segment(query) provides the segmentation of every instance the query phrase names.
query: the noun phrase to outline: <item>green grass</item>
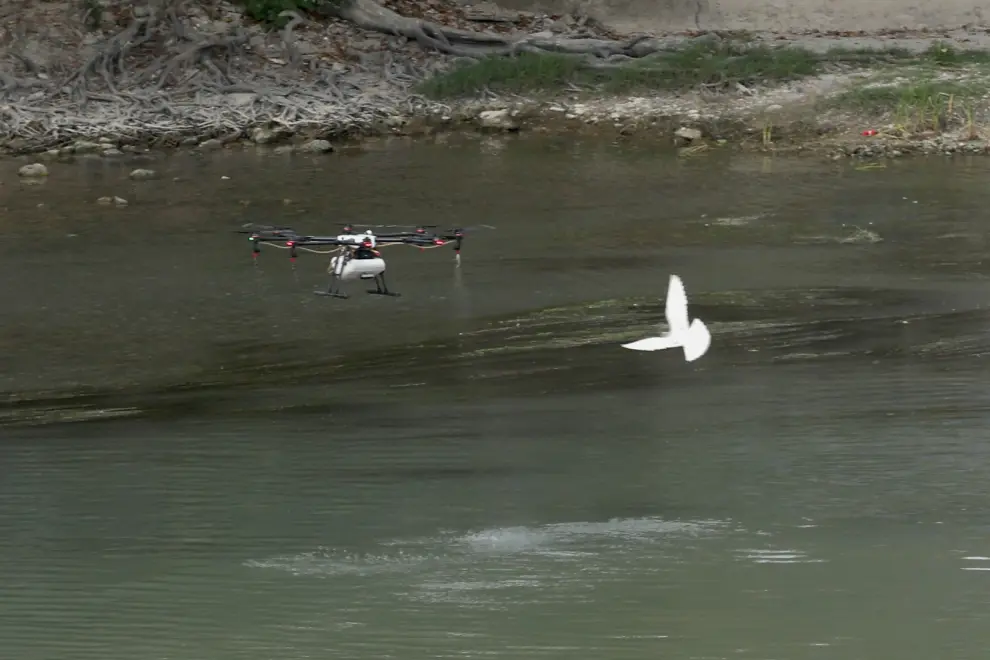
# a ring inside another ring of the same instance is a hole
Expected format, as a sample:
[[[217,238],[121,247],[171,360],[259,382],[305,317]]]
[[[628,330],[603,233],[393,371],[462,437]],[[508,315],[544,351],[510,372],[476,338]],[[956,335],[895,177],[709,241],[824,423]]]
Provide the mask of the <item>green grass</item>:
[[[826,106],[860,112],[867,116],[890,114],[896,132],[911,133],[926,131],[943,131],[955,125],[968,125],[971,136],[975,135],[974,122],[974,101],[985,96],[990,89],[987,84],[929,78],[875,86],[869,85],[851,89],[828,100]]]
[[[849,64],[860,62],[871,65],[894,64],[913,64],[925,66],[949,68],[978,64],[990,64],[990,52],[981,50],[960,50],[948,43],[936,41],[923,51],[915,52],[899,47],[876,49],[835,47],[819,58],[825,62],[835,62]]]
[[[956,81],[923,80],[914,82],[877,86],[867,86],[851,89],[830,99],[829,104],[833,106],[874,113],[899,107],[917,107],[947,104],[949,99],[954,99],[958,102],[973,99],[988,91],[988,88]]]
[[[802,49],[759,46],[744,48],[738,45],[693,46],[635,60],[628,64],[604,69],[589,68],[582,59],[564,55],[523,53],[512,57],[490,57],[460,66],[424,81],[418,91],[433,98],[447,98],[469,96],[485,90],[503,93],[555,92],[574,86],[602,88],[607,91],[620,92],[647,89],[679,90],[703,85],[721,87],[738,82],[745,85],[768,79],[789,80],[816,74],[819,63],[813,54]]]
[[[747,86],[762,83],[790,81],[823,73],[828,66],[865,67],[901,66],[909,64],[932,68],[949,68],[975,64],[990,64],[990,51],[961,51],[937,42],[923,53],[912,53],[904,49],[834,49],[822,55],[795,46],[775,47],[734,42],[696,42],[683,48],[667,51],[607,68],[591,68],[580,58],[563,55],[526,53],[510,57],[491,57],[464,64],[430,78],[420,84],[418,92],[435,99],[473,96],[483,92],[527,94],[553,93],[576,88],[593,89],[615,93],[656,90],[679,91],[702,88],[717,90],[733,89],[737,83]]]

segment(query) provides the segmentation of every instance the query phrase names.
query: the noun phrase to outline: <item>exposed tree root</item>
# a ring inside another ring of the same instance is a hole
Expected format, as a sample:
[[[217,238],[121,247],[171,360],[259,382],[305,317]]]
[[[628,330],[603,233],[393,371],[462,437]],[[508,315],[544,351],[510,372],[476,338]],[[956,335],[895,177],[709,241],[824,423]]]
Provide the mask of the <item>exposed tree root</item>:
[[[398,105],[372,99],[362,103],[356,98],[345,103],[277,95],[251,98],[241,105],[227,95],[209,95],[163,108],[123,102],[95,104],[52,112],[50,108],[38,105],[11,103],[0,106],[0,140],[21,140],[28,151],[56,148],[81,141],[95,141],[99,138],[112,137],[115,143],[155,142],[175,146],[187,139],[198,141],[213,138],[236,138],[252,127],[266,127],[277,133],[294,134],[304,132],[313,137],[331,137],[357,132],[399,110]]]
[[[346,20],[361,28],[385,34],[403,36],[417,42],[425,48],[449,55],[472,58],[497,55],[510,55],[525,52],[561,54],[606,60],[618,56],[622,58],[639,58],[662,51],[662,42],[646,36],[640,36],[621,41],[593,38],[589,36],[569,37],[553,37],[534,35],[514,37],[450,28],[432,22],[400,15],[372,0],[323,0],[317,8],[321,13]]]
[[[325,65],[320,58],[303,56],[292,31],[306,20],[296,15],[279,33],[286,62],[275,62],[249,46],[249,36],[242,28],[216,20],[199,29],[189,16],[220,0],[112,0],[105,10],[121,28],[99,42],[88,45],[80,22],[75,46],[65,43],[62,59],[39,65],[21,46],[37,34],[37,27],[6,27],[35,11],[25,2],[0,29],[0,141],[21,143],[20,151],[64,146],[75,140],[112,136],[128,140],[144,140],[148,135],[174,136],[175,140],[237,135],[261,124],[294,132],[303,129],[329,134],[350,131],[411,109],[408,105],[422,101],[408,92],[423,72],[411,70],[409,61],[394,62],[387,55],[380,71],[344,74]],[[459,58],[532,52],[559,53],[572,56],[592,67],[614,66],[617,62],[661,52],[663,43],[643,36],[623,41],[595,38],[589,33],[567,38],[546,35],[510,36],[452,28],[400,15],[372,0],[324,0],[319,10],[365,30],[405,37],[429,51]],[[67,61],[82,51],[82,61]],[[85,21],[92,26],[95,18],[86,15]]]
[[[187,0],[153,0],[136,8],[126,27],[92,46],[81,64],[68,69],[63,64],[46,71],[22,55],[15,45],[7,44],[7,60],[0,60],[0,141],[16,144],[14,151],[33,151],[63,146],[74,141],[111,137],[127,142],[159,138],[171,141],[237,136],[259,125],[283,133],[307,132],[321,137],[352,132],[411,108],[401,106],[414,101],[401,91],[414,80],[387,62],[381,72],[340,74],[315,61],[305,62],[293,41],[292,29],[304,20],[297,16],[279,33],[293,76],[285,76],[285,67],[247,49],[248,35],[240,27],[221,33],[200,33],[188,18]],[[388,87],[380,84],[383,76],[390,81]]]

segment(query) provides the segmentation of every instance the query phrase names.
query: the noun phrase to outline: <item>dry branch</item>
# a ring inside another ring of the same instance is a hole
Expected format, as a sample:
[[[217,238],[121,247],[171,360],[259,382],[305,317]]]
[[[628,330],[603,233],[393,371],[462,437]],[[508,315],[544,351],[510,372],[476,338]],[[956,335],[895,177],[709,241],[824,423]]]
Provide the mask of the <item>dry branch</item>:
[[[245,30],[228,25],[225,32],[201,32],[194,26],[186,0],[155,0],[135,7],[120,29],[89,47],[80,63],[60,75],[54,68],[46,71],[21,53],[19,42],[6,44],[6,58],[0,50],[0,142],[19,142],[25,151],[56,148],[78,141],[94,141],[105,136],[124,143],[160,138],[172,141],[236,136],[260,126],[288,133],[304,131],[320,137],[349,133],[401,112],[408,99],[400,87],[404,74],[393,74],[387,66],[384,72],[394,83],[391,88],[379,89],[381,74],[353,73],[342,76],[323,67],[320,62],[308,62],[312,79],[287,79],[267,57],[244,48],[249,40]],[[304,58],[293,42],[293,29],[303,20],[297,16],[279,35],[296,74]]]

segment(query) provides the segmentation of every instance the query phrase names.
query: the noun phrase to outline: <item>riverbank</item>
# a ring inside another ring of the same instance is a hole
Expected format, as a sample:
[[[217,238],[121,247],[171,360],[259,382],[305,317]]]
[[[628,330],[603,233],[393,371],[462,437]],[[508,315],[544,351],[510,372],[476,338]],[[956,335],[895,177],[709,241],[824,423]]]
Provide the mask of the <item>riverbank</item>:
[[[107,10],[87,18],[89,30],[73,41],[73,18],[67,7],[21,8],[15,17],[20,29],[7,29],[7,73],[0,72],[0,151],[38,160],[183,147],[214,150],[239,143],[324,153],[371,135],[427,136],[459,131],[596,134],[656,141],[691,153],[714,148],[812,152],[830,157],[893,157],[914,153],[988,153],[990,141],[990,37],[983,31],[842,36],[830,35],[729,34],[619,35],[587,18],[509,12],[487,3],[467,7],[443,1],[385,3],[388,15],[415,22],[402,36],[388,36],[368,17],[281,16],[279,29],[259,23],[238,6],[220,1],[189,7],[164,0],[131,10]],[[442,25],[446,36],[468,45],[497,49],[508,43],[521,54],[482,57],[460,45],[428,50],[418,36],[426,25]]]

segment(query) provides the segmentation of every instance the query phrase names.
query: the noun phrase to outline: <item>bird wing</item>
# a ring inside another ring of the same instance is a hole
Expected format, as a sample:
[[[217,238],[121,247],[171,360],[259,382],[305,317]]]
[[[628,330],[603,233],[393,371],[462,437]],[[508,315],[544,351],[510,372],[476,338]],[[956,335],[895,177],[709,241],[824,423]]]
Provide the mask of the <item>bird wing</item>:
[[[665,314],[670,333],[675,337],[687,332],[689,328],[688,306],[686,294],[682,281],[678,275],[671,275],[666,299]]]
[[[706,325],[701,320],[696,318],[691,324],[690,328],[683,341],[683,349],[686,361],[691,362],[703,356],[708,350],[711,344],[711,335]]]
[[[679,345],[678,340],[668,335],[647,338],[621,345],[622,347],[633,350],[646,351],[653,351],[673,348]]]

